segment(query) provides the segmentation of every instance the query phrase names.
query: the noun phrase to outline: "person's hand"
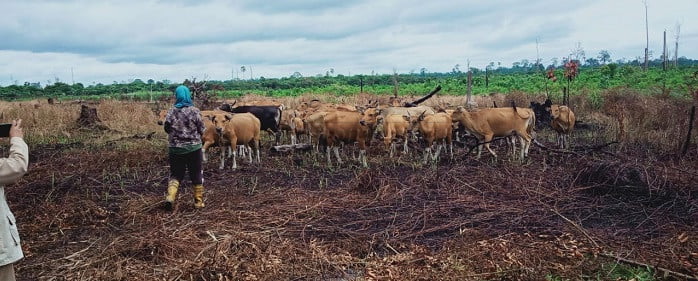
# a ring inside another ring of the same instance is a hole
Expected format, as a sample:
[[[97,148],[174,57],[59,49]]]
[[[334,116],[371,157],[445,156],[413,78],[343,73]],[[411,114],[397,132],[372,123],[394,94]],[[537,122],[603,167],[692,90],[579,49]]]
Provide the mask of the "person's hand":
[[[9,132],[9,136],[12,137],[18,137],[23,138],[23,131],[21,125],[22,119],[12,120],[12,125]]]

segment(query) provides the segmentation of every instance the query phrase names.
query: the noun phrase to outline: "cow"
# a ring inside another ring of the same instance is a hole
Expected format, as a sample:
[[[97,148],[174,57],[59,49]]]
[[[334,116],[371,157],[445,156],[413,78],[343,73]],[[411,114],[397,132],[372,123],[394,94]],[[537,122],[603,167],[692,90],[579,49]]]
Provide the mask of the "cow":
[[[236,114],[220,113],[209,117],[211,121],[215,126],[216,131],[220,136],[221,146],[228,145],[233,152],[233,169],[237,169],[236,157],[237,159],[237,151],[236,146],[239,145],[251,146],[252,150],[249,154],[250,158],[250,162],[253,162],[253,152],[256,153],[256,160],[260,163],[260,136],[261,124],[260,120],[250,113],[240,113]],[[221,161],[219,169],[224,169],[225,157],[225,150],[221,151]]]
[[[298,141],[300,140],[300,136],[305,135],[307,135],[307,131],[304,120],[302,118],[298,117],[294,117],[291,122],[293,125],[293,130],[291,133],[292,139]]]
[[[515,133],[521,142],[521,147],[520,158],[523,162],[524,157],[528,155],[528,150],[533,137],[533,126],[535,126],[535,116],[532,110],[524,108],[510,107],[512,108],[497,108],[485,109],[475,112],[469,112],[460,105],[452,115],[453,119],[457,121],[465,127],[466,131],[475,136],[481,144],[478,145],[478,159],[480,158],[483,145],[493,156],[497,157],[497,155],[490,147],[490,143],[494,137],[508,137]]]
[[[300,111],[293,109],[295,110],[286,110],[282,111],[282,114],[279,126],[282,132],[289,132],[291,140],[291,144],[295,145],[297,141],[295,132],[296,130],[296,124],[293,119],[300,117]]]
[[[560,105],[552,105],[550,109],[550,114],[552,118],[551,127],[558,133],[557,139],[557,143],[560,148],[567,149],[569,148],[569,136],[574,128],[575,122],[575,116],[572,110],[568,106]]]
[[[412,120],[412,124],[413,130],[418,130],[426,143],[426,148],[424,154],[424,163],[428,163],[429,156],[432,156],[432,160],[436,161],[444,144],[448,144],[450,152],[451,158],[453,158],[452,131],[453,132],[452,118],[447,112],[441,112],[433,114],[429,114],[425,111],[420,114],[415,120]],[[437,148],[436,154],[432,155],[431,149],[435,141],[441,142]]]
[[[357,142],[360,150],[359,155],[359,160],[364,167],[368,167],[366,159],[366,148],[370,143],[376,125],[378,113],[374,107],[367,109],[361,109],[357,112],[349,111],[342,111],[328,112],[324,117],[324,127],[323,134],[327,142],[327,159],[328,165],[331,165],[331,155],[330,151],[332,147],[339,164],[343,162],[339,154],[338,147],[340,142],[352,143]]]
[[[229,104],[223,104],[218,108],[224,111],[231,113],[250,113],[257,117],[261,123],[261,130],[266,131],[275,136],[275,144],[279,143],[281,134],[280,131],[280,122],[283,110],[283,106],[243,106],[233,107]]]
[[[538,102],[530,102],[530,108],[534,111],[537,122],[537,129],[542,129],[546,125],[550,124],[551,119],[550,114],[552,103],[550,99],[546,99],[542,104]]]
[[[306,117],[303,121],[311,143],[315,149],[315,150],[319,152],[319,146],[321,137],[323,133],[325,127],[324,118],[329,112],[316,112]]]
[[[324,103],[317,100],[313,100],[309,102],[303,102],[298,105],[296,109],[306,114],[306,115],[311,114],[315,112],[320,112],[343,111],[357,111],[356,107],[352,105],[342,104],[338,104]]]
[[[395,114],[391,114],[382,119],[383,128],[384,134],[384,143],[387,149],[389,149],[390,157],[393,157],[394,151],[393,141],[397,138],[401,138],[403,141],[403,153],[408,153],[408,136],[411,132],[411,121],[409,116]]]

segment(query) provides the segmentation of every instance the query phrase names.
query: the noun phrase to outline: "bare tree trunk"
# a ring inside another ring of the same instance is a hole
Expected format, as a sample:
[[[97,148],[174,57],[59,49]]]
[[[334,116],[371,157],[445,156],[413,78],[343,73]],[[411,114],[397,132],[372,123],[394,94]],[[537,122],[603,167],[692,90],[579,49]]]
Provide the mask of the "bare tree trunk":
[[[646,15],[646,42],[645,55],[645,59],[644,70],[647,70],[648,68],[648,48],[649,44],[648,27],[648,9],[646,0],[642,2],[644,2]]]
[[[666,29],[663,34],[663,70],[666,71],[667,69],[667,54],[668,56],[666,41]]]
[[[680,24],[678,23],[676,24],[675,37],[675,51],[674,66],[675,68],[678,67],[678,54],[679,40],[680,28]]]
[[[399,90],[398,77],[396,70],[394,70],[393,81],[394,86],[393,95],[396,99],[397,98]]]

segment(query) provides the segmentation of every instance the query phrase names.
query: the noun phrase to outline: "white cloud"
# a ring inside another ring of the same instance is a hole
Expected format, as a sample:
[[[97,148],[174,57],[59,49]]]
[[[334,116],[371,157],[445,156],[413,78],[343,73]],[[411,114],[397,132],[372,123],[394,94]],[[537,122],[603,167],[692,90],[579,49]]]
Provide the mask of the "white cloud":
[[[450,71],[455,64],[465,65],[468,59],[473,67],[483,67],[491,61],[507,64],[524,59],[535,61],[537,38],[542,62],[567,56],[577,42],[581,42],[588,57],[596,56],[601,49],[609,50],[613,59],[637,57],[644,51],[644,7],[641,0],[595,1],[447,1],[388,0],[382,1],[344,1],[296,0],[282,3],[250,1],[232,2],[219,0],[203,1],[128,1],[37,1],[5,0],[3,10],[12,11],[0,19],[0,85],[10,84],[14,80],[44,83],[57,77],[64,81],[72,81],[69,69],[73,68],[75,80],[83,83],[125,81],[133,78],[180,81],[186,78],[206,76],[218,80],[229,79],[233,70],[238,71],[241,65],[252,66],[255,77],[282,77],[298,71],[307,76],[325,72],[332,67],[340,74],[378,73],[407,72],[425,67],[430,71]],[[698,54],[694,47],[698,42],[698,20],[692,14],[698,7],[696,0],[649,1],[650,48],[657,57],[661,51],[661,31],[668,29],[667,38],[673,50],[673,30],[677,21],[681,22],[680,55],[695,58]]]

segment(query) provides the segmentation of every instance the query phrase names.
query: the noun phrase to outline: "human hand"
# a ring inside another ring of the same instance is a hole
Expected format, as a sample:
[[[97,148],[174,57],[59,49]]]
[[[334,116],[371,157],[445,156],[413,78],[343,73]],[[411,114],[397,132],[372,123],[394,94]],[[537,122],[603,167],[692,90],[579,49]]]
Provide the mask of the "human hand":
[[[12,121],[12,125],[9,132],[9,136],[12,137],[18,137],[23,138],[23,131],[21,125],[22,120],[21,119],[17,119]]]

